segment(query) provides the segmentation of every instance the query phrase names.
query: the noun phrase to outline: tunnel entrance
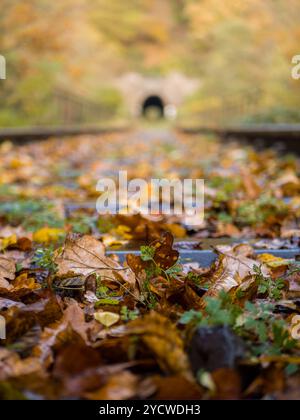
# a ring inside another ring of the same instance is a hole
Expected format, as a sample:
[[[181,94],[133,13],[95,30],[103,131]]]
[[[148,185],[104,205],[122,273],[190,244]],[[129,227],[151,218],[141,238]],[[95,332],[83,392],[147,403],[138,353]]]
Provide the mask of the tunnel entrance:
[[[155,119],[159,119],[164,117],[164,104],[162,100],[159,96],[155,95],[153,95],[146,98],[142,105],[142,116],[148,119],[155,120]]]

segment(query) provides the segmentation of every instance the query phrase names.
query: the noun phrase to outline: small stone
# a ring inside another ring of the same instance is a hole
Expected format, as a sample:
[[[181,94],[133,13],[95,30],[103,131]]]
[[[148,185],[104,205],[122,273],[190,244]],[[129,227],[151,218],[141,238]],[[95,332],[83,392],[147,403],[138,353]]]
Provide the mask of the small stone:
[[[211,372],[220,368],[234,368],[239,360],[245,357],[246,347],[242,339],[235,335],[229,327],[225,326],[216,326],[214,327],[202,327],[196,330],[189,345],[188,354],[194,375],[201,369]]]

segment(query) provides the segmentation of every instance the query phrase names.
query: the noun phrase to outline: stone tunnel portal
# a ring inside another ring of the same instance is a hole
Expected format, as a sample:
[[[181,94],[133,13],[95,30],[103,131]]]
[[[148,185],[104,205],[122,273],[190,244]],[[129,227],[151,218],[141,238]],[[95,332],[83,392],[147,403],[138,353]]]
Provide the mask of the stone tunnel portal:
[[[145,99],[142,104],[141,115],[145,117],[150,119],[154,119],[163,118],[164,116],[164,103],[160,96],[156,95],[151,95],[146,98]]]

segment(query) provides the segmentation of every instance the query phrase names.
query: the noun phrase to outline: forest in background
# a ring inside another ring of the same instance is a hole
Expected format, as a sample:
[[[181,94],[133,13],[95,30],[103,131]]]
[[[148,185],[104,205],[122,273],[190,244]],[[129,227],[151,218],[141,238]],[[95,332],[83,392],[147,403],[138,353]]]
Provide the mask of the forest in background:
[[[291,58],[299,52],[300,26],[298,20],[300,13],[300,3],[296,0],[253,0],[249,1],[235,0],[171,0],[159,1],[133,0],[126,2],[119,0],[64,0],[57,2],[46,0],[30,0],[23,2],[15,0],[2,0],[2,12],[0,18],[0,53],[7,59],[7,79],[1,86],[0,126],[10,126],[54,123],[57,118],[53,93],[59,88],[99,105],[105,119],[111,116],[126,114],[120,94],[113,85],[114,78],[124,73],[132,71],[150,75],[165,75],[175,70],[200,79],[199,91],[188,99],[180,114],[185,118],[208,114],[218,116],[223,109],[232,110],[233,115],[246,121],[299,122],[300,84],[291,77]],[[227,113],[224,117],[229,118],[231,114]]]
[[[96,400],[127,400],[128,406],[137,400],[162,401],[202,400],[230,399],[257,400],[300,399],[300,127],[241,127],[235,131],[220,125],[266,122],[299,122],[299,80],[294,80],[292,57],[300,57],[298,19],[300,8],[299,0],[136,0],[126,1],[116,0],[1,0],[0,31],[0,86],[2,97],[0,112],[0,400]],[[65,125],[98,123],[101,127],[69,127]],[[215,124],[219,130],[203,130],[203,125]],[[7,80],[3,75],[3,55],[7,62]],[[25,130],[22,126],[43,125]],[[6,130],[5,125],[21,129]]]

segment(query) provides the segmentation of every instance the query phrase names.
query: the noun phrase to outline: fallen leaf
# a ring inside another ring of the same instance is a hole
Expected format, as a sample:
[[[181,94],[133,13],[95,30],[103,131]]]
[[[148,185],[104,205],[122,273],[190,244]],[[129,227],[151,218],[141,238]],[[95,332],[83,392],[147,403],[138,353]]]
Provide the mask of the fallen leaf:
[[[265,264],[269,267],[272,268],[276,268],[284,266],[288,266],[294,260],[289,259],[285,259],[280,257],[277,257],[271,254],[265,253],[258,255],[257,259],[261,262]]]
[[[233,399],[235,400],[240,398],[241,394],[242,387],[240,374],[235,370],[228,368],[221,368],[212,372],[212,378],[214,382],[216,389],[215,388],[214,398],[225,400],[229,400]]]
[[[231,247],[218,247],[216,251],[220,254],[215,264],[215,268],[212,269],[211,274],[211,286],[203,298],[210,297],[214,297],[219,295],[220,291],[228,292],[235,287],[239,286],[247,279],[249,284],[249,276],[255,275],[254,266],[260,266],[262,272],[266,277],[269,273],[267,267],[263,264],[253,259],[248,257],[249,253],[252,254],[253,252],[252,248],[244,244]],[[203,300],[203,305],[205,305],[205,300]]]
[[[54,228],[44,227],[33,233],[33,241],[40,243],[46,243],[55,242],[59,239],[65,235],[65,231],[62,229]]]
[[[85,320],[84,312],[76,301],[72,300],[64,312],[61,320],[43,330],[39,343],[34,350],[33,354],[38,357],[47,365],[51,364],[53,360],[53,356],[52,349],[58,341],[62,345],[65,341],[67,342],[70,336],[69,332],[74,332],[82,338],[84,342],[88,343],[89,342],[87,333],[89,328],[89,324]],[[58,340],[60,336],[62,340]]]
[[[198,384],[193,381],[189,381],[185,376],[179,375],[172,375],[163,377],[161,376],[156,376],[151,379],[157,388],[157,390],[153,398],[156,400],[198,400],[202,398],[204,394],[203,390]]]
[[[91,400],[125,400],[133,398],[137,394],[139,381],[137,376],[127,371],[126,371],[113,375],[111,375],[105,385],[97,391],[85,393],[85,397]]]
[[[120,317],[118,314],[110,312],[98,312],[94,313],[94,318],[103,325],[108,328],[113,325],[119,321]]]
[[[17,236],[18,235],[14,234],[13,235],[3,238],[0,239],[0,246],[2,250],[4,250],[8,247],[17,243]]]
[[[5,289],[9,289],[8,290],[12,288],[12,285],[7,281],[9,280],[13,280],[15,277],[15,273],[16,269],[15,268],[15,263],[13,259],[7,258],[4,256],[0,256],[0,290],[1,288]]]
[[[22,360],[18,354],[2,347],[0,349],[0,381],[4,381],[8,379],[17,378],[28,376],[35,374],[42,375],[45,380],[46,376],[43,367],[41,363],[37,358],[33,357],[26,358],[25,360]]]
[[[191,372],[187,356],[184,350],[184,344],[175,326],[165,317],[153,311],[142,318],[129,322],[121,331],[126,334],[132,334],[140,336],[145,345],[152,351],[162,369],[166,372],[170,373],[181,374],[189,379],[191,378]],[[119,330],[117,326],[116,331]]]
[[[132,286],[134,286],[136,281],[134,275],[128,269],[123,267],[118,263],[104,254],[105,250],[104,245],[93,237],[88,235],[80,236],[72,234],[67,237],[63,248],[61,252],[56,254],[54,261],[57,265],[58,269],[57,276],[64,276],[71,273],[76,274],[80,274],[86,276],[93,274],[98,274],[100,278],[109,279],[124,283],[128,283]]]
[[[156,266],[164,270],[167,270],[171,267],[175,265],[179,257],[179,252],[172,248],[174,239],[170,232],[164,232],[160,238],[150,243],[149,247],[153,250],[153,259],[155,262]],[[137,276],[141,276],[147,268],[151,267],[152,261],[145,261],[139,256],[132,254],[128,254],[126,258],[128,265]]]
[[[40,284],[37,283],[33,277],[28,277],[28,273],[23,273],[17,277],[15,277],[17,278],[11,282],[13,283],[11,283],[13,287],[12,291],[16,291],[22,289],[28,289],[32,290],[41,288]]]

